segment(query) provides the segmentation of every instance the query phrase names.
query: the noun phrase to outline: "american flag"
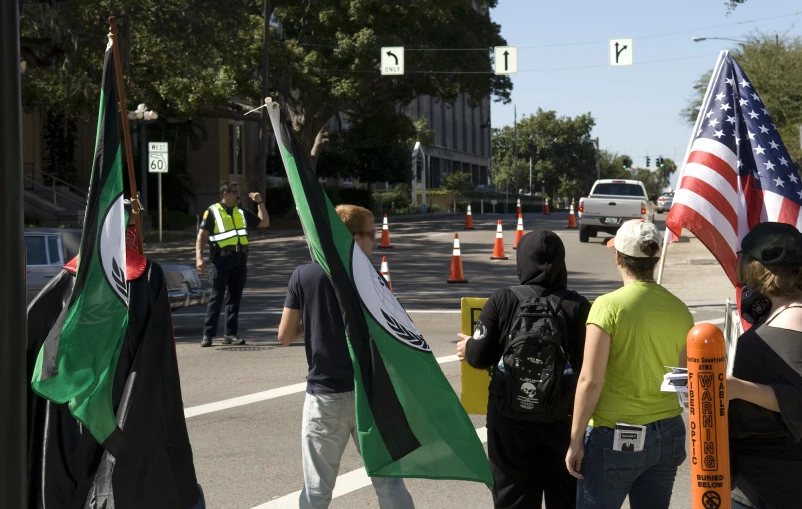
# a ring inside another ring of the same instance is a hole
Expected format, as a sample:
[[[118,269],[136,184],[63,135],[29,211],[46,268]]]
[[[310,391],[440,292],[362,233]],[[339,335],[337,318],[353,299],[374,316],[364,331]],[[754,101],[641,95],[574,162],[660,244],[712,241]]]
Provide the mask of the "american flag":
[[[802,182],[773,122],[759,95],[741,68],[728,52],[722,52],[708,87],[685,160],[671,210],[666,220],[667,228],[678,238],[683,227],[693,233],[715,256],[734,285],[738,285],[736,272],[737,256],[743,238],[757,223],[769,221],[792,224],[802,231]]]

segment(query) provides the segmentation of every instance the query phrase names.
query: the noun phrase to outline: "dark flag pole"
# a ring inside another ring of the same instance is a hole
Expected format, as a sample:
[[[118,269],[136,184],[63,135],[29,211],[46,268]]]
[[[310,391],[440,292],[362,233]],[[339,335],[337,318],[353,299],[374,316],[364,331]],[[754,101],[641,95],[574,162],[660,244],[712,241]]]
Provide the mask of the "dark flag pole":
[[[6,71],[6,77],[0,80],[0,194],[0,229],[3,233],[4,247],[0,251],[0,266],[5,272],[4,280],[0,287],[0,308],[5,313],[0,323],[0,407],[3,417],[0,429],[0,508],[23,509],[26,505],[26,386],[26,345],[27,337],[25,267],[22,148],[19,19],[20,3],[16,0],[0,1],[0,68]]]
[[[117,34],[116,18],[112,16],[107,19],[110,26],[109,36],[112,38],[112,46],[116,76],[117,89],[123,133],[123,142],[132,203],[132,212],[134,216],[137,235],[137,248],[140,254],[144,255],[143,242],[143,232],[141,224],[141,204],[138,196],[133,161],[131,140],[124,89],[123,73],[122,69],[119,45],[119,40]],[[142,182],[142,186],[146,187],[146,182]]]

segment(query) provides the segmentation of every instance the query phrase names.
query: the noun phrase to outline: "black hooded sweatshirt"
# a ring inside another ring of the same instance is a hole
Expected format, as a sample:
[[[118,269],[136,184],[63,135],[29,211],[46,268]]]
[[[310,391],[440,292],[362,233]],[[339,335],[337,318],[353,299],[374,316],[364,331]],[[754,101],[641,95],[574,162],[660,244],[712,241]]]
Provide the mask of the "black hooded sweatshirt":
[[[517,251],[517,267],[520,284],[534,287],[539,295],[549,295],[554,294],[560,298],[567,317],[569,334],[566,339],[569,356],[578,360],[579,365],[575,367],[578,376],[581,366],[584,348],[585,326],[590,308],[588,300],[575,292],[567,290],[567,271],[565,263],[565,249],[561,239],[553,232],[546,230],[529,232],[520,240]],[[472,367],[484,369],[496,366],[501,358],[519,300],[510,288],[506,287],[495,291],[483,307],[473,337],[467,341],[465,359]],[[488,406],[487,427],[498,429],[508,427],[526,426],[533,423],[509,418],[499,414],[492,394]]]

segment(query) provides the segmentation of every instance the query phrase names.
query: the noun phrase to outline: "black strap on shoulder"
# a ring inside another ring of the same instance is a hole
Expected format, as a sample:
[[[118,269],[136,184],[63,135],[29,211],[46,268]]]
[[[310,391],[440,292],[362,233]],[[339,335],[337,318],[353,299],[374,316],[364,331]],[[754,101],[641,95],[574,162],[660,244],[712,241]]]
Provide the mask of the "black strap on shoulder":
[[[518,298],[519,302],[524,300],[529,297],[536,298],[540,295],[537,292],[532,286],[526,285],[520,285],[516,286],[511,286],[510,289]]]

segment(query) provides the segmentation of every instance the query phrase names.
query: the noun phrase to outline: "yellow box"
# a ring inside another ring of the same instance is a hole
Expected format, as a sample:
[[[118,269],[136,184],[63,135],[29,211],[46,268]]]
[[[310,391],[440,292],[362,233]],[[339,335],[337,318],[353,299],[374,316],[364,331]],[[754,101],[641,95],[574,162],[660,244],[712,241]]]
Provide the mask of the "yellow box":
[[[465,361],[461,362],[460,400],[467,413],[471,414],[486,415],[489,392],[490,375],[487,370],[473,368]],[[484,298],[466,298],[461,298],[461,333],[472,336],[482,308],[488,299]]]

